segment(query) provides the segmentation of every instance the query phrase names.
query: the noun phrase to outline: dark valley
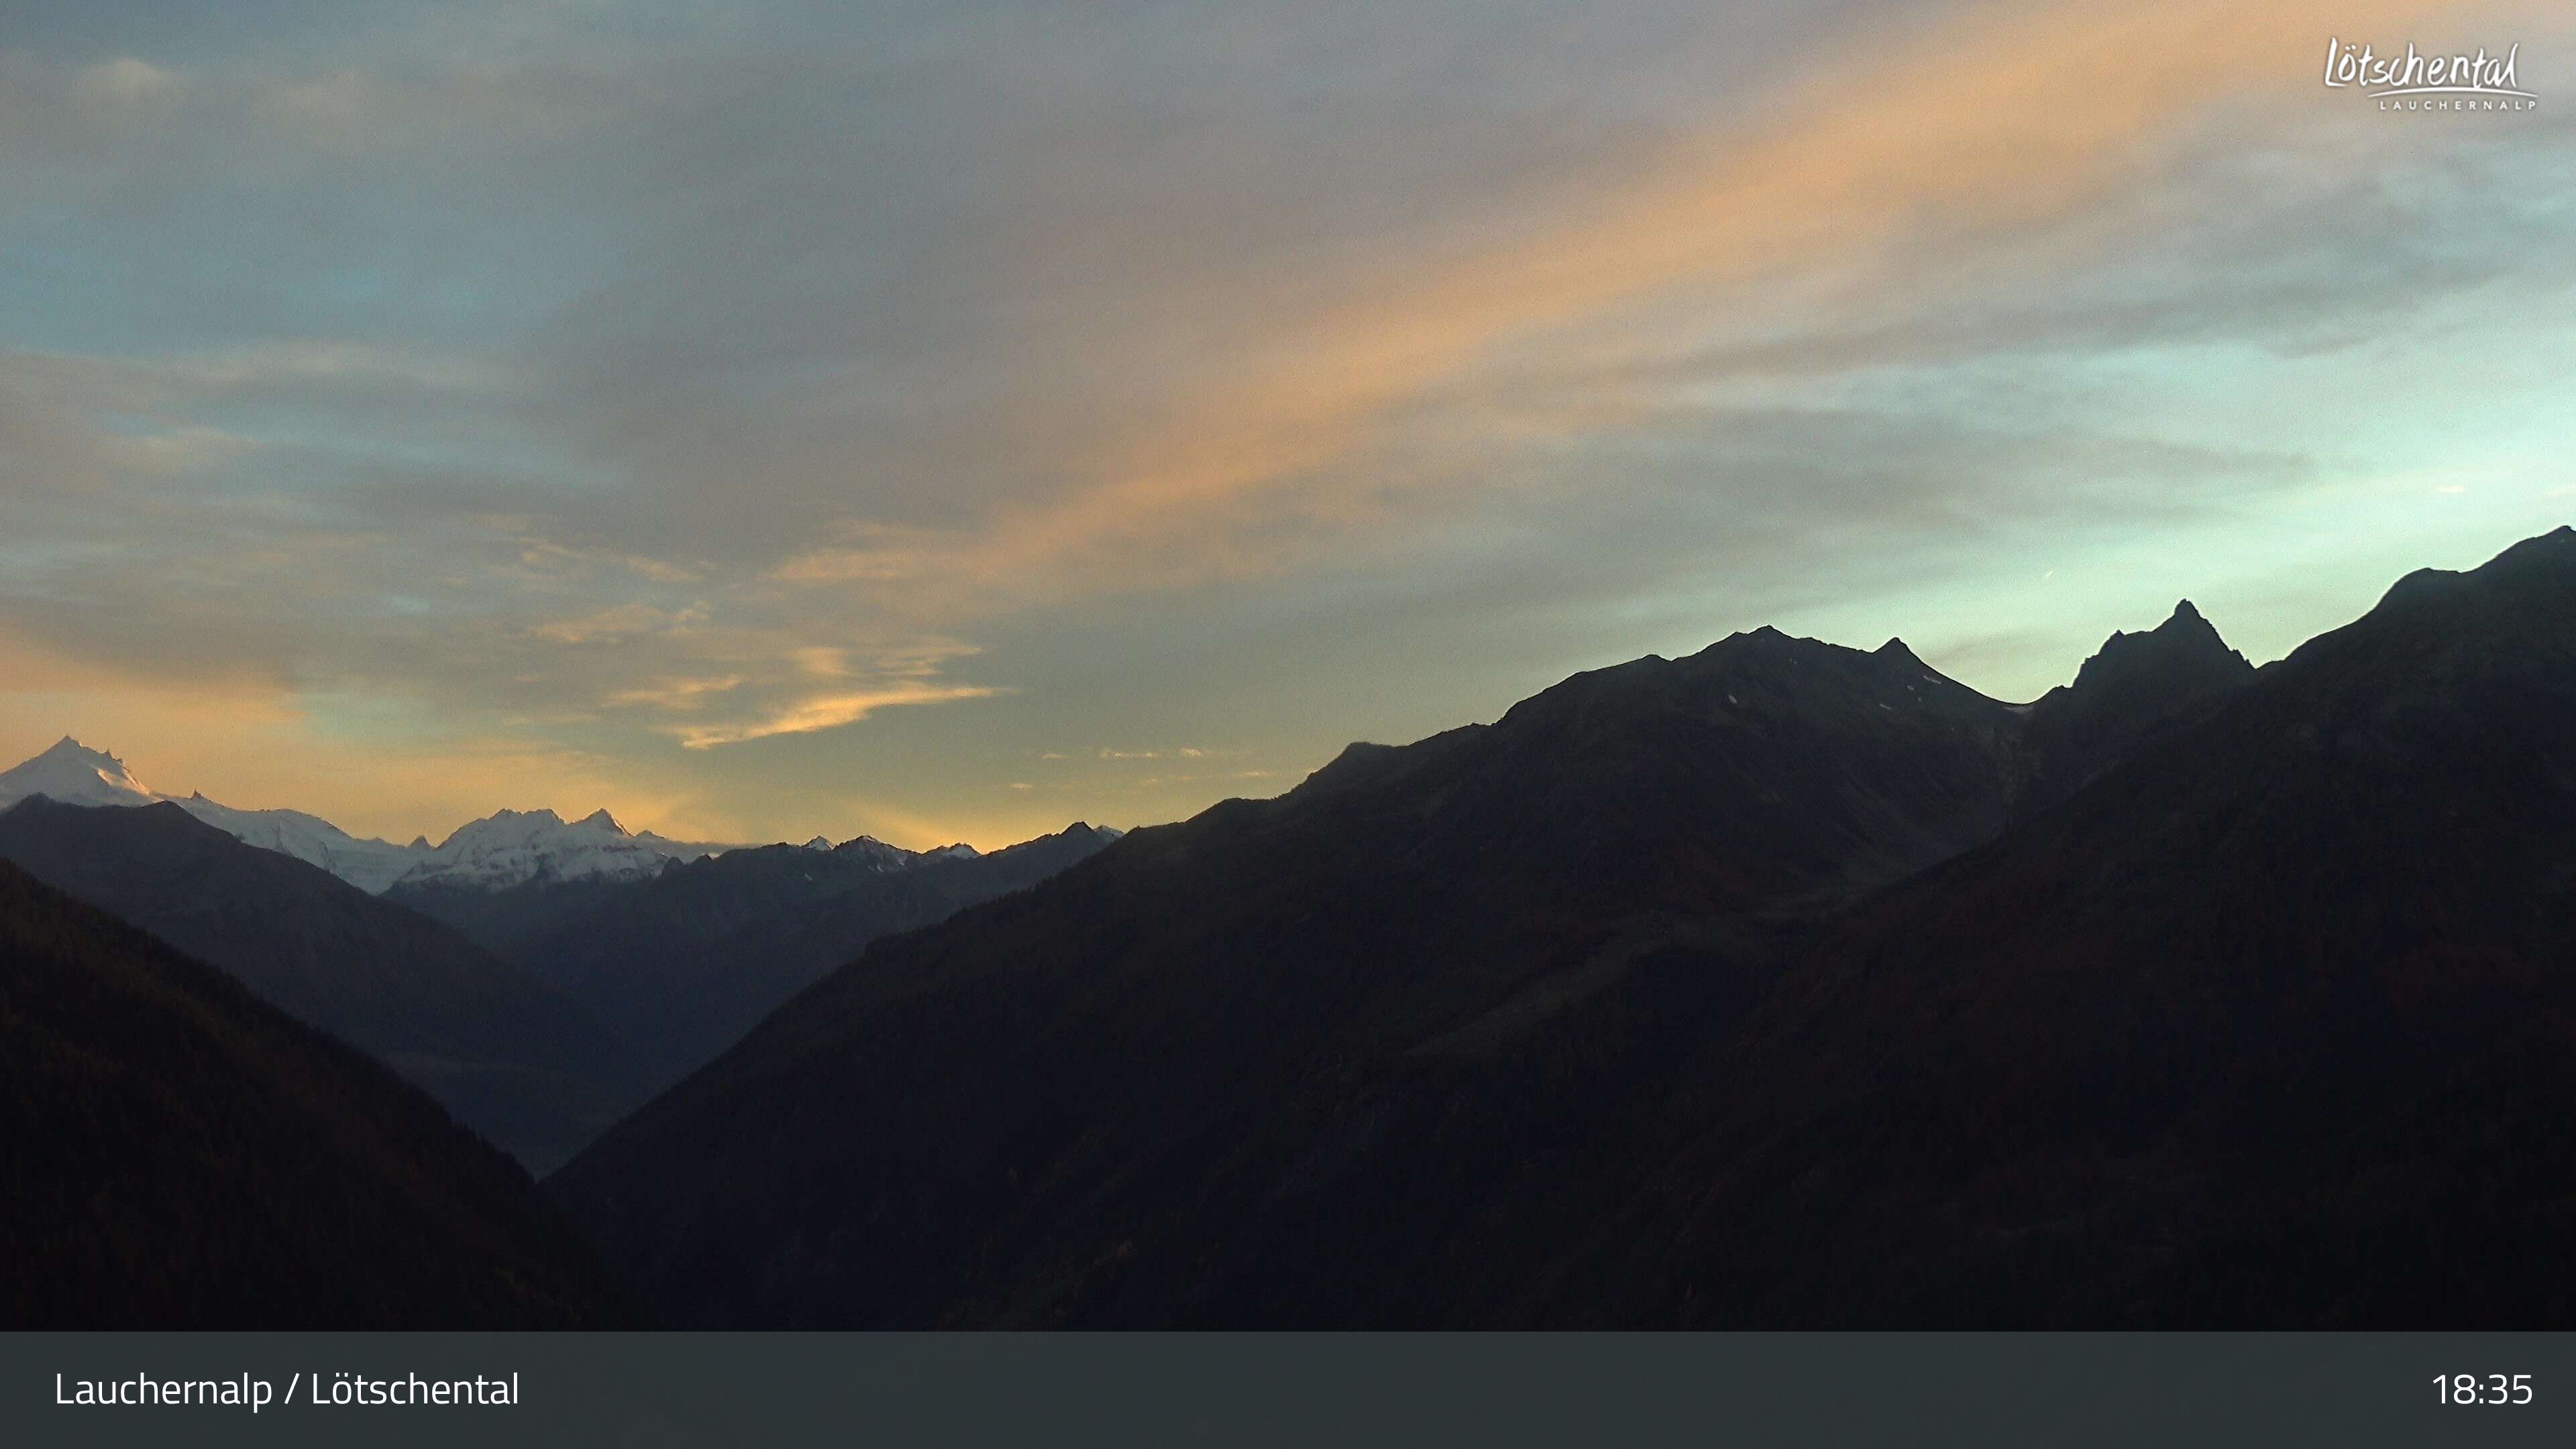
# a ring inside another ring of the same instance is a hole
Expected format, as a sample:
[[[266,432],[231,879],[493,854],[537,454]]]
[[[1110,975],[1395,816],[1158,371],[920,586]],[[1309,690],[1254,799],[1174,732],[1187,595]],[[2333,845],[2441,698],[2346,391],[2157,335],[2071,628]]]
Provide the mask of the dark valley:
[[[80,807],[36,795],[0,814],[0,858],[230,974],[285,1012],[372,1053],[446,1105],[458,1118],[542,1172],[565,1159],[646,1095],[633,1053],[569,998],[434,921],[364,892],[301,860],[244,843],[166,802],[131,808]]]
[[[637,1321],[598,1264],[514,1161],[450,1121],[440,1107],[375,1061],[264,1004],[230,978],[0,862],[0,1130],[11,1164],[0,1180],[0,1240],[8,1246],[0,1284],[0,1322],[12,1328],[617,1328]]]

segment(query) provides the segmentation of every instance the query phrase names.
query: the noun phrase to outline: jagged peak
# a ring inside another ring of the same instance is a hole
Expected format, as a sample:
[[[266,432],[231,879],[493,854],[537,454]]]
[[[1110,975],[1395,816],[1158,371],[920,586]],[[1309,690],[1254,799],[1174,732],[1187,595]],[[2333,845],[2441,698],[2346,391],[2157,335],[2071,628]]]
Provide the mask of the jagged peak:
[[[614,818],[606,808],[600,808],[577,823],[586,826],[601,826],[614,833],[624,835],[628,833]]]
[[[2223,638],[2188,598],[2178,601],[2168,618],[2152,632],[2157,635],[2205,636],[2224,647]]]
[[[39,760],[55,760],[76,759],[82,761],[102,761],[120,770],[124,769],[124,762],[111,752],[87,747],[71,735],[67,734],[32,759]]]
[[[2191,675],[2251,675],[2254,666],[2229,645],[2189,599],[2182,599],[2158,628],[2140,633],[2114,631],[2080,667],[2071,689],[2078,694],[2098,689],[2115,679],[2136,679],[2179,669]]]
[[[123,761],[114,754],[84,746],[68,733],[44,751],[0,772],[0,799],[41,792],[66,803],[131,805],[160,797],[135,777]]]
[[[1790,635],[1770,624],[1763,624],[1751,629],[1738,631],[1708,646],[1698,657],[1712,656],[1750,648],[1774,650],[1790,646],[1819,644],[1814,640]]]
[[[1677,661],[1684,666],[1701,668],[1747,657],[1778,657],[1803,644],[1812,644],[1817,641],[1797,639],[1766,623],[1749,630],[1736,631]],[[1612,669],[1632,669],[1647,662],[1639,659]],[[1612,670],[1604,669],[1593,674],[1609,674]]]
[[[493,823],[526,820],[557,824],[563,823],[558,815],[550,808],[541,807],[533,810],[523,811],[507,808],[497,809],[483,820]]]

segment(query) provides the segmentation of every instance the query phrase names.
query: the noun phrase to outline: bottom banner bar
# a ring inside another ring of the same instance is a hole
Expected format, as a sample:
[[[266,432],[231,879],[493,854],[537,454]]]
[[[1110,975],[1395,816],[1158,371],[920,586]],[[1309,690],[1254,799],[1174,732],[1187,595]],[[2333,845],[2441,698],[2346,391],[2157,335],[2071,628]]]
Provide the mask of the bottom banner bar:
[[[2348,1334],[1246,1334],[920,1335],[900,1334],[131,1334],[0,1334],[0,1444],[32,1445],[721,1446],[822,1443],[908,1445],[1732,1445],[2555,1445],[2576,1444],[2576,1335]]]

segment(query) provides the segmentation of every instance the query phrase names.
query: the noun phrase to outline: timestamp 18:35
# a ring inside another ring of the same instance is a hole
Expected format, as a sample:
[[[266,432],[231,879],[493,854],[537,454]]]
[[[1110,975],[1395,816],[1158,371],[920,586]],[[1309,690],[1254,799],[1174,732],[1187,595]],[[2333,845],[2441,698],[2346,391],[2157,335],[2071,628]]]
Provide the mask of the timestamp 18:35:
[[[2493,1374],[2458,1373],[2437,1375],[2435,1383],[2443,1405],[2528,1405],[2533,1401],[2534,1391],[2530,1374]]]

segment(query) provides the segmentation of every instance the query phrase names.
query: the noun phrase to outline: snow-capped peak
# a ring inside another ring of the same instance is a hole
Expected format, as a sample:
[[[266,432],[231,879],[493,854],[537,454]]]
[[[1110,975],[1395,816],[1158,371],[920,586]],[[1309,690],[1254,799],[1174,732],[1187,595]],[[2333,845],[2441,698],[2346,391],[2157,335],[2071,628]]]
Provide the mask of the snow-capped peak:
[[[833,848],[839,853],[855,856],[867,861],[881,871],[898,871],[908,868],[916,858],[915,853],[865,835],[860,835]]]
[[[162,798],[133,776],[122,761],[109,753],[88,749],[68,735],[47,750],[0,775],[0,809],[33,795],[43,794],[59,803],[88,806],[116,806],[150,804]]]
[[[0,810],[39,793],[61,804],[96,807],[148,805],[166,800],[248,844],[303,860],[371,893],[382,893],[400,881],[493,891],[533,880],[621,880],[650,878],[672,860],[692,860],[730,848],[723,845],[671,840],[648,831],[630,833],[605,808],[569,823],[550,809],[504,810],[460,828],[434,849],[424,835],[405,845],[354,837],[328,821],[290,809],[246,810],[226,806],[195,792],[184,798],[153,792],[112,754],[87,748],[69,736],[0,776]],[[913,854],[867,840],[864,844],[887,854],[886,869],[900,869]],[[819,837],[813,847],[830,848]]]
[[[658,836],[631,834],[604,808],[576,821],[566,822],[551,809],[525,811],[503,810],[459,828],[401,879],[403,884],[497,891],[532,881],[614,881],[643,879],[656,875],[672,860],[692,859],[718,851],[722,847],[666,840]]]
[[[369,891],[381,891],[416,862],[413,853],[379,840],[358,840],[326,821],[292,810],[241,811],[207,799],[200,791],[183,798],[162,795],[147,788],[112,754],[86,748],[68,736],[40,754],[0,775],[0,810],[38,793],[65,804],[95,807],[139,806],[169,800],[197,818],[252,845],[307,861]]]
[[[282,853],[319,867],[370,893],[381,893],[427,854],[425,842],[415,847],[397,846],[381,839],[353,837],[327,820],[290,809],[240,810],[207,799],[200,792],[176,803],[200,820],[228,832],[245,843]]]

